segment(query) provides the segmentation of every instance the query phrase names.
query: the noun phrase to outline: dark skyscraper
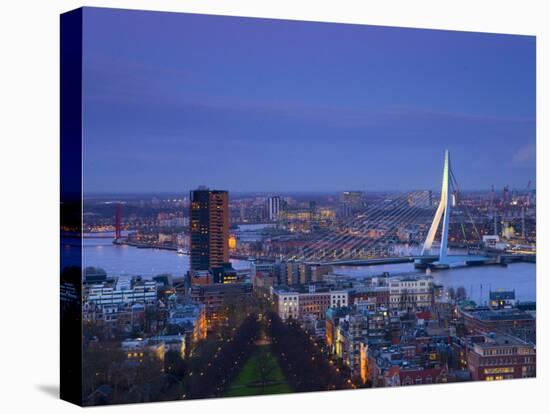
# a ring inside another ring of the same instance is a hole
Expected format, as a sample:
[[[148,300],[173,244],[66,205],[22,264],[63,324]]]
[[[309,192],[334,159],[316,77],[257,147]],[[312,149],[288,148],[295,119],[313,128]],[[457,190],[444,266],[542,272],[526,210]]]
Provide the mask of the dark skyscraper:
[[[190,253],[191,263],[191,270],[207,270],[213,267],[218,267],[229,261],[229,248],[228,244],[229,234],[229,224],[228,195],[227,191],[212,190],[202,187],[190,192],[190,223],[191,229],[190,233],[191,245]]]

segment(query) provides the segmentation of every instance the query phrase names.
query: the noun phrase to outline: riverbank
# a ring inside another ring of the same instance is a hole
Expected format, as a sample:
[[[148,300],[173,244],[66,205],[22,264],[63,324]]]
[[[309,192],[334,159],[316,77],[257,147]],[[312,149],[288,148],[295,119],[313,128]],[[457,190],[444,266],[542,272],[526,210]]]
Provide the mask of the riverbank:
[[[175,277],[183,277],[189,269],[189,256],[182,254],[178,254],[174,251],[157,249],[141,249],[125,245],[114,245],[110,239],[84,239],[82,252],[79,245],[74,248],[66,244],[62,249],[70,256],[72,250],[79,261],[81,252],[84,266],[102,267],[109,275],[117,276],[122,275],[139,275],[145,278],[151,278],[159,274],[171,274]],[[523,262],[521,263],[512,263],[505,267],[498,266],[469,267],[432,272],[435,282],[446,287],[464,287],[471,298],[477,302],[482,303],[488,300],[489,291],[498,289],[515,290],[516,299],[522,301],[536,301],[536,264]],[[361,266],[334,266],[334,272],[338,274],[356,277],[379,276],[387,271],[390,275],[409,274],[425,275],[426,271],[416,270],[411,262],[404,263]],[[250,268],[250,261],[231,259],[232,266],[238,270],[245,270]]]

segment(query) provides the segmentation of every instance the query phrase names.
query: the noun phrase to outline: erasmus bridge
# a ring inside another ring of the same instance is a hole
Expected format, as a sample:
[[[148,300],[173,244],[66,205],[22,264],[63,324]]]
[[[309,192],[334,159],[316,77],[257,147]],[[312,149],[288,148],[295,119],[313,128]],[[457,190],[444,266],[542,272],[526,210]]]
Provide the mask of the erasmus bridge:
[[[432,194],[428,191],[411,192],[383,199],[369,205],[349,219],[340,224],[337,229],[322,237],[310,242],[297,254],[289,256],[287,260],[338,265],[367,265],[412,262],[419,268],[449,268],[454,266],[480,264],[486,262],[489,258],[485,256],[465,254],[453,255],[449,253],[449,227],[454,204],[453,197],[458,191],[458,185],[451,166],[449,151],[445,151],[441,196],[435,212],[431,202]],[[399,240],[407,239],[411,235],[425,235],[424,243],[418,242],[416,249],[400,249],[405,243]],[[433,244],[439,234],[439,246],[436,250]],[[477,236],[481,239],[474,222],[470,220]],[[465,239],[464,224],[460,223]]]

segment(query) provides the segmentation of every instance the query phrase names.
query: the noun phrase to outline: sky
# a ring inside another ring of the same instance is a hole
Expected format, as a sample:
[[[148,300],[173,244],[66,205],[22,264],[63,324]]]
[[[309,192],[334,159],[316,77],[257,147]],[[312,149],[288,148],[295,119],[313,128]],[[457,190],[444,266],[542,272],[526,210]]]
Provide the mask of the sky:
[[[523,36],[185,14],[86,8],[84,12],[83,47],[84,192],[89,193],[183,192],[200,185],[232,191],[400,191],[440,188],[445,148],[450,151],[453,170],[461,189],[478,190],[508,186],[524,190],[531,179],[535,184],[535,45],[535,36]]]

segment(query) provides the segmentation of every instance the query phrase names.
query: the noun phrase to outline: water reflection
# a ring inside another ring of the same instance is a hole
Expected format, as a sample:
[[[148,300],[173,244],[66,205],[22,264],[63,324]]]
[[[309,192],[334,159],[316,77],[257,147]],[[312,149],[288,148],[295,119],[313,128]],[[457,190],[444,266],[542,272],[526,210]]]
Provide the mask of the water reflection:
[[[189,256],[177,254],[175,251],[157,249],[137,248],[124,245],[113,245],[111,239],[84,239],[83,244],[83,263],[84,267],[91,266],[97,266],[102,268],[110,275],[139,275],[145,278],[150,278],[156,275],[164,273],[169,273],[176,277],[183,276],[189,269]],[[231,260],[234,268],[239,270],[249,268],[250,264],[248,261],[236,260]]]
[[[489,290],[505,289],[510,290],[515,290],[517,299],[521,301],[536,301],[536,265],[531,263],[514,263],[504,267],[498,266],[468,267],[449,270],[442,270],[431,273],[436,283],[449,287],[457,288],[461,286],[465,288],[468,295],[471,299],[479,303],[483,303],[488,300]],[[421,274],[425,271],[415,270],[412,263],[402,263],[377,266],[354,267],[340,266],[335,268],[335,272],[346,275],[359,276],[374,276],[386,272],[393,274],[408,273]]]
[[[140,275],[146,278],[150,278],[160,273],[169,273],[175,276],[182,276],[189,270],[189,257],[185,255],[180,255],[173,251],[154,249],[142,249],[126,246],[115,246],[110,239],[83,239],[83,266],[100,266],[110,275]],[[536,300],[536,288],[535,265],[530,263],[514,263],[506,267],[492,266],[463,268],[433,272],[434,281],[447,287],[457,288],[463,286],[471,298],[480,304],[488,300],[489,290],[504,289],[514,289],[516,293],[516,298],[521,301],[531,301]],[[415,270],[412,263],[357,267],[339,266],[334,269],[336,273],[357,276],[370,276],[379,275],[386,271],[391,274],[410,273],[422,274],[422,271]],[[235,269],[248,269],[251,263],[244,260],[231,260]]]

